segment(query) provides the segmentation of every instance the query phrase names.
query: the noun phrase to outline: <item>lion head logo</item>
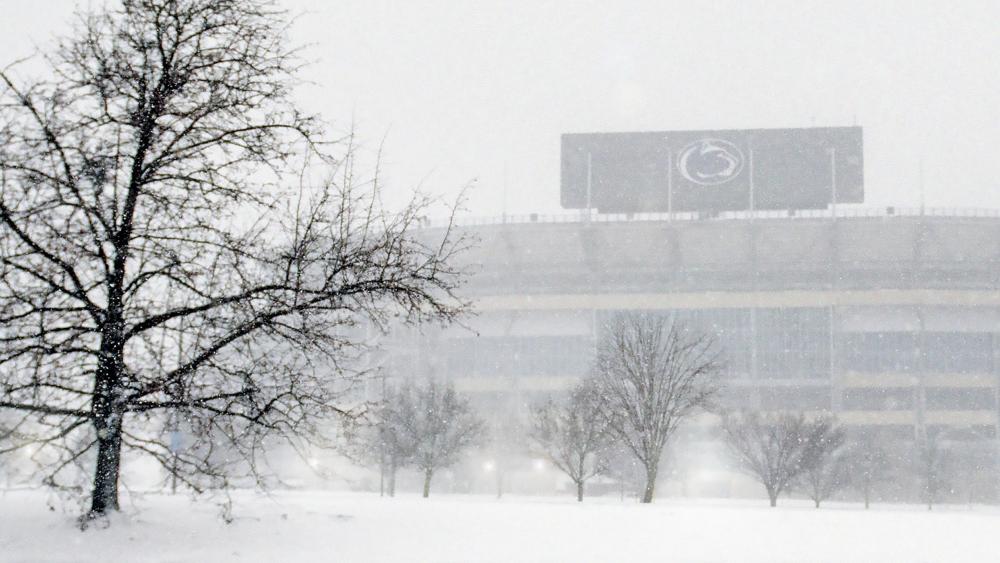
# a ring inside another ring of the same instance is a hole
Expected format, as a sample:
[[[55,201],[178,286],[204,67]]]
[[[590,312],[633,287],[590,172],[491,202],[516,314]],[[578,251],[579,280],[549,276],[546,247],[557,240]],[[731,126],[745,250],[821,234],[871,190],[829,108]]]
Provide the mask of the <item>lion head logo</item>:
[[[721,139],[707,138],[689,144],[682,149],[677,159],[677,166],[682,176],[687,180],[693,183],[704,186],[711,186],[723,184],[732,180],[741,174],[744,164],[744,156],[737,146],[730,142]]]

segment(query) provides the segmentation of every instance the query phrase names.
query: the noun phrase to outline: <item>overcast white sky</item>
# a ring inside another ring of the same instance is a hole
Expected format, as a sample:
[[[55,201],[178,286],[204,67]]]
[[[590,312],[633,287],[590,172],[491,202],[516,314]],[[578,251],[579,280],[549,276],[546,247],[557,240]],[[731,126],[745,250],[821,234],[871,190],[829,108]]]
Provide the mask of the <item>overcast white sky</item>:
[[[306,56],[316,61],[304,76],[317,84],[301,92],[304,103],[345,129],[353,118],[364,141],[372,148],[387,134],[385,167],[393,192],[400,193],[421,183],[427,191],[450,194],[472,178],[479,178],[469,206],[474,214],[559,210],[559,134],[566,132],[860,125],[864,127],[867,201],[874,205],[920,205],[918,164],[922,160],[927,205],[1000,207],[1000,1],[979,1],[617,1],[613,2],[288,0],[284,4],[295,13],[306,12],[295,27],[295,41],[310,44]],[[87,0],[0,0],[0,62],[5,64],[66,29],[73,7]]]

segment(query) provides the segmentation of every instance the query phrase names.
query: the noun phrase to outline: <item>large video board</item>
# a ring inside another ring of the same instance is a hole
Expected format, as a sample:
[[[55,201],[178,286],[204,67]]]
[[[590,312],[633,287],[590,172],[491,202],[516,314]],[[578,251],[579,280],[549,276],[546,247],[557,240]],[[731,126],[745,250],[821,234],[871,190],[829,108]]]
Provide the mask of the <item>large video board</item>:
[[[824,208],[833,203],[859,203],[863,201],[863,154],[862,131],[860,127],[829,127],[821,128],[568,134],[562,135],[561,202],[564,208],[594,208],[604,213],[714,211],[758,209],[797,209]]]

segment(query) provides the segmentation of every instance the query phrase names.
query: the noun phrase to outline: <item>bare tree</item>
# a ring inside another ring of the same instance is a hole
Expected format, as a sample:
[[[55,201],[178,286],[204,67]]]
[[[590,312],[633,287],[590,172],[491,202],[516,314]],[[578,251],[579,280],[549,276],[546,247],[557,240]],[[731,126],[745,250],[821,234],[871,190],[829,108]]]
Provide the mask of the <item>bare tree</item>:
[[[576,486],[577,500],[582,502],[586,481],[607,470],[607,458],[603,454],[607,448],[611,432],[608,419],[602,412],[598,393],[591,381],[585,381],[574,388],[563,402],[548,401],[534,410],[532,430],[530,434],[534,447],[541,451],[557,468],[568,476]]]
[[[4,453],[9,448],[9,444],[17,439],[16,432],[5,425],[5,421],[0,416],[0,453]],[[13,472],[12,468],[6,463],[4,459],[0,458],[0,480],[3,484],[3,488],[10,487],[10,482]]]
[[[956,482],[960,487],[967,503],[971,507],[975,502],[995,499],[996,487],[996,467],[994,459],[994,449],[990,439],[979,436],[969,436],[967,440],[954,444],[950,455],[954,469],[952,473]]]
[[[758,413],[744,413],[726,417],[722,423],[727,444],[739,467],[762,484],[766,490],[771,506],[776,506],[778,496],[795,482],[806,471],[812,468],[822,458],[820,454],[828,444],[836,442],[830,436],[840,432],[832,418],[824,417],[809,421],[804,414],[783,413],[778,415],[764,416]]]
[[[812,435],[803,465],[805,468],[800,480],[808,496],[814,503],[816,508],[820,507],[821,502],[829,498],[835,493],[849,485],[849,473],[843,446],[845,439],[845,431],[831,419],[821,419],[813,422],[811,430]],[[818,431],[822,426],[822,432]]]
[[[929,510],[932,510],[934,504],[940,501],[942,496],[949,488],[949,473],[951,462],[951,458],[940,437],[936,435],[929,435],[925,430],[914,444],[915,450],[913,469],[918,480],[921,495]]]
[[[409,433],[409,426],[415,417],[412,394],[403,392],[399,389],[392,387],[386,387],[381,398],[367,414],[353,418],[346,427],[347,433],[344,445],[347,456],[363,465],[378,465],[382,474],[384,493],[391,497],[395,497],[397,471],[410,464],[413,459],[415,445]]]
[[[432,379],[420,385],[408,384],[402,387],[401,392],[413,406],[406,411],[408,419],[401,423],[406,429],[408,439],[412,441],[413,463],[424,476],[423,497],[428,498],[433,475],[439,470],[455,464],[466,450],[480,443],[485,435],[485,423],[471,411],[469,400],[458,395],[451,384],[441,385]]]
[[[865,432],[854,437],[849,441],[846,460],[851,486],[861,493],[864,501],[865,509],[869,509],[876,487],[887,478],[891,467],[889,457],[880,435],[876,432]]]
[[[394,497],[396,489],[396,479],[398,471],[412,462],[416,447],[407,434],[407,422],[414,418],[413,411],[415,407],[410,396],[397,390],[389,390],[383,403],[377,430],[379,445],[380,462],[383,466],[387,483],[387,492],[390,497]]]
[[[507,476],[514,470],[519,459],[523,457],[526,449],[525,430],[522,418],[519,414],[516,405],[508,404],[505,408],[497,410],[489,425],[489,451],[493,458],[493,470],[495,481],[497,498],[502,498],[505,489]]]
[[[604,474],[616,481],[618,485],[620,500],[624,501],[626,493],[633,494],[640,500],[645,484],[645,470],[632,452],[618,442],[612,442],[603,456],[605,467]]]
[[[18,426],[29,442],[48,448],[47,481],[57,485],[69,469],[91,467],[91,516],[118,508],[119,472],[124,452],[151,456],[194,490],[227,484],[233,471],[256,475],[265,440],[304,449],[341,412],[341,398],[356,374],[349,360],[360,344],[351,327],[360,322],[382,325],[393,315],[412,322],[454,319],[465,307],[453,294],[461,277],[448,261],[465,243],[447,230],[435,242],[414,235],[429,202],[419,198],[394,215],[380,210],[377,181],[362,182],[349,155],[334,160],[318,119],[299,110],[290,98],[298,62],[285,40],[286,17],[267,0],[124,0],[114,8],[81,15],[76,31],[46,58],[51,72],[46,80],[24,80],[9,66],[0,73],[0,407],[31,419]],[[309,161],[337,167],[315,188],[301,173]],[[170,432],[189,436],[183,452],[170,451]],[[170,430],[165,422],[172,411],[182,427]]]
[[[598,347],[595,368],[595,382],[602,409],[616,438],[626,446],[644,467],[646,480],[641,502],[652,502],[659,463],[666,445],[680,423],[699,409],[705,407],[718,391],[720,366],[716,347],[708,335],[690,330],[666,317],[642,314],[621,314],[608,323]]]

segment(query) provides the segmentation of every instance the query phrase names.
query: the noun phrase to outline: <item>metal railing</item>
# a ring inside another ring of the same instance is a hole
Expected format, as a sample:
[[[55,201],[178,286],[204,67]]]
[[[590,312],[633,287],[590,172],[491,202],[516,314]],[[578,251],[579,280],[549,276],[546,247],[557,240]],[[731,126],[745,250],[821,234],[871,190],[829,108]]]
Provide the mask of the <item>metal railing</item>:
[[[469,216],[459,217],[453,222],[457,226],[490,226],[510,224],[557,223],[596,223],[676,221],[680,222],[703,221],[771,219],[873,218],[918,217],[988,218],[1000,218],[1000,209],[976,208],[930,208],[889,206],[885,207],[851,207],[835,209],[774,210],[706,212],[650,213],[624,213],[602,214],[592,210],[583,210],[555,213],[540,213],[486,216]],[[444,227],[449,222],[444,219],[429,219],[423,224],[427,227]]]

